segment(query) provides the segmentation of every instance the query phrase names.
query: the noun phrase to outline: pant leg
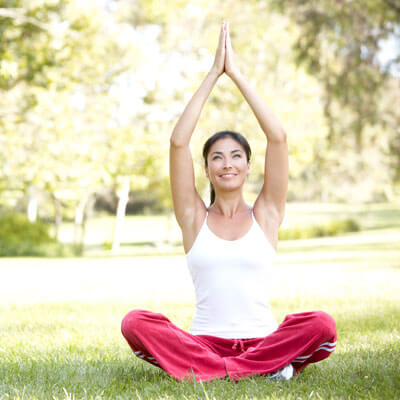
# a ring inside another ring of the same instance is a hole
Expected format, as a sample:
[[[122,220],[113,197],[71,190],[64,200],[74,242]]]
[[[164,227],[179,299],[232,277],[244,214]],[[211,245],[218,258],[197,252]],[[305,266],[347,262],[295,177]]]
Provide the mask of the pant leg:
[[[227,375],[223,358],[212,349],[205,340],[182,330],[170,322],[164,315],[142,310],[133,310],[123,319],[121,329],[122,333],[136,356],[161,368],[178,380],[194,378],[199,381],[206,381],[223,377]]]
[[[303,369],[310,363],[320,361],[327,357],[334,351],[336,344],[336,325],[334,319],[324,312],[319,311],[315,311],[288,315],[276,331],[266,337],[256,347],[250,347],[247,351],[236,357],[228,357],[224,358],[228,374],[232,379],[236,379],[250,375],[268,374],[276,371],[291,363],[297,372]]]

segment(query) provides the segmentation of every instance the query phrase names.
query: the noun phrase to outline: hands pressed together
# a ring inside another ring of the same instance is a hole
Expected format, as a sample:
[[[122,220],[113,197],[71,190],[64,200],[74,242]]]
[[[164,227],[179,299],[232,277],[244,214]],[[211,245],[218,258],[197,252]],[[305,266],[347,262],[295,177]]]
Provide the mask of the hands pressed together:
[[[229,25],[227,22],[223,22],[221,28],[218,45],[215,56],[214,62],[211,71],[217,74],[218,77],[225,72],[228,76],[232,77],[237,70],[236,66],[234,64],[233,55],[233,51],[231,43],[229,29]]]

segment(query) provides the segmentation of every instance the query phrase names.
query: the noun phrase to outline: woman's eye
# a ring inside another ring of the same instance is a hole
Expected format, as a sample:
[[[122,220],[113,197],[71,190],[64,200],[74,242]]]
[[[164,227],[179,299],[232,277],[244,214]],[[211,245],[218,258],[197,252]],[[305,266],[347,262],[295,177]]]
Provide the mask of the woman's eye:
[[[235,158],[241,158],[241,155],[240,154],[236,154],[232,157]]]
[[[219,156],[214,156],[212,159],[212,160],[221,159],[221,157]]]

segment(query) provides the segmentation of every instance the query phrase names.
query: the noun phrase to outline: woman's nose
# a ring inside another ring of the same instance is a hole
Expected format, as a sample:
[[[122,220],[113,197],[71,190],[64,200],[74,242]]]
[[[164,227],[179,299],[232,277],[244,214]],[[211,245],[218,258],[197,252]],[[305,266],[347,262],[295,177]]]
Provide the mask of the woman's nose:
[[[232,166],[231,161],[230,159],[225,159],[224,162],[224,168],[230,168]]]

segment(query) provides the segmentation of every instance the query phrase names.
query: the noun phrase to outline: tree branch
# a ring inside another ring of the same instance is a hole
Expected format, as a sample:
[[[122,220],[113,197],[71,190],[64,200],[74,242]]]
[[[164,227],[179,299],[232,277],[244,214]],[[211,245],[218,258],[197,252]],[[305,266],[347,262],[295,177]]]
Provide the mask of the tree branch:
[[[43,23],[31,17],[27,17],[24,13],[24,9],[20,8],[0,8],[0,18],[9,18],[14,19],[19,23],[28,23],[33,25],[43,30],[48,30],[48,24]]]

